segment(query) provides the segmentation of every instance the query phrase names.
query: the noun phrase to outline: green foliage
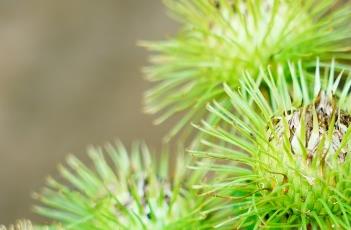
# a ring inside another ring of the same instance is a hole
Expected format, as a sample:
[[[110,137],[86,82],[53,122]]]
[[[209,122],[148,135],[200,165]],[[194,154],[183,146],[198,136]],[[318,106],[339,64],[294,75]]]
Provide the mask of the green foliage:
[[[322,62],[334,58],[347,61],[351,59],[350,49],[351,33],[350,23],[351,13],[350,4],[342,5],[341,1],[329,0],[203,0],[165,0],[166,4],[175,18],[182,24],[181,32],[174,38],[158,42],[146,42],[142,44],[155,53],[151,58],[152,65],[144,70],[149,80],[156,83],[154,87],[146,93],[146,111],[153,114],[158,113],[159,117],[155,122],[160,123],[177,113],[184,112],[180,121],[169,133],[168,139],[174,135],[191,121],[196,121],[208,116],[204,108],[207,103],[216,100],[221,103],[227,99],[221,85],[225,83],[231,87],[236,87],[245,70],[255,76],[259,72],[259,67],[274,66],[292,61],[303,60],[306,65],[313,64],[316,57],[320,58]],[[210,117],[208,121],[214,119]]]
[[[110,159],[106,160],[102,149],[91,149],[88,153],[95,166],[93,170],[86,166],[74,156],[69,156],[67,161],[68,167],[60,166],[60,175],[70,185],[66,185],[49,177],[46,188],[39,194],[34,195],[41,203],[35,207],[35,212],[52,220],[55,220],[66,229],[82,229],[86,230],[93,229],[201,229],[205,227],[203,221],[206,217],[200,214],[201,207],[205,205],[206,201],[194,193],[190,188],[192,184],[197,183],[201,175],[201,171],[190,173],[185,168],[187,160],[179,155],[175,164],[169,165],[169,158],[166,153],[158,160],[151,154],[145,145],[134,145],[130,154],[120,143],[115,147],[111,145],[106,147],[106,152]],[[175,172],[169,176],[169,170],[171,166],[175,166]]]
[[[339,86],[342,74],[335,76],[334,63],[331,64],[330,71],[326,70],[326,75],[321,75],[317,61],[317,66],[314,77],[303,74],[301,62],[296,65],[289,63],[292,87],[288,88],[287,75],[272,76],[270,69],[261,72],[256,80],[249,74],[244,75],[241,90],[233,90],[225,84],[225,90],[236,113],[230,112],[218,103],[208,106],[209,110],[230,127],[213,126],[205,122],[200,129],[210,137],[202,143],[209,148],[205,151],[192,151],[195,156],[212,159],[209,165],[214,174],[222,175],[224,170],[229,176],[224,180],[197,187],[207,189],[207,193],[213,195],[218,207],[231,210],[231,215],[224,221],[217,223],[218,228],[246,228],[250,229],[267,228],[283,229],[287,228],[302,229],[351,229],[351,213],[350,189],[351,177],[351,157],[349,153],[351,146],[351,93],[350,95],[351,80],[349,76],[343,86]],[[308,84],[310,78],[314,79],[314,83]]]

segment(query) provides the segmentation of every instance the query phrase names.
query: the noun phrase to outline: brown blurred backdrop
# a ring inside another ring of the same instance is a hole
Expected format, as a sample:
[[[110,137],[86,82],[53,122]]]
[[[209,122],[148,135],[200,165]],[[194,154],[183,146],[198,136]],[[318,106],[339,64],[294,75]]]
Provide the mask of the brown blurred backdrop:
[[[135,44],[140,39],[152,40],[164,38],[176,32],[176,25],[168,18],[160,0],[29,0],[2,0],[0,4],[0,198],[0,223],[7,224],[19,218],[37,219],[30,211],[32,200],[30,196],[32,192],[37,191],[43,184],[47,175],[57,175],[56,167],[68,153],[74,153],[84,158],[85,149],[90,144],[101,145],[118,137],[127,144],[136,139],[144,139],[156,149],[160,147],[162,135],[166,132],[168,126],[156,127],[152,125],[152,117],[142,114],[142,94],[149,84],[142,79],[141,67],[146,64],[147,52]]]

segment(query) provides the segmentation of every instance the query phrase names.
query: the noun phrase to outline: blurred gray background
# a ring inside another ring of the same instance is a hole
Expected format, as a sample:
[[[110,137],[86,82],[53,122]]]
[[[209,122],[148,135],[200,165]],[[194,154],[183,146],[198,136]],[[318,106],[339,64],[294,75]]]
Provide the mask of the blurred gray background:
[[[107,142],[119,138],[127,144],[136,139],[144,139],[154,148],[160,148],[162,135],[167,131],[167,126],[156,127],[152,125],[153,117],[142,114],[142,94],[149,84],[143,80],[141,69],[147,62],[147,51],[135,45],[138,40],[159,40],[175,33],[177,25],[168,18],[160,0],[29,0],[1,0],[0,5],[0,192],[0,224],[8,224],[19,218],[37,219],[30,211],[32,202],[31,193],[42,187],[47,175],[57,175],[56,166],[63,161],[68,153],[74,153],[84,159],[87,145],[102,145]]]

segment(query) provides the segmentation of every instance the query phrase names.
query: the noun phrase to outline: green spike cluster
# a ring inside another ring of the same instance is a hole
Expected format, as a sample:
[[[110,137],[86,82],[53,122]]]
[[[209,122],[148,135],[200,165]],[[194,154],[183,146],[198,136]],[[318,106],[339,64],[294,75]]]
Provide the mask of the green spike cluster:
[[[196,159],[192,160],[180,154],[174,161],[167,151],[159,157],[149,152],[145,144],[133,146],[129,153],[120,143],[88,151],[94,167],[88,167],[72,155],[68,157],[67,166],[60,166],[60,181],[49,177],[46,187],[34,196],[37,201],[34,211],[47,219],[45,229],[107,229],[261,229],[265,228],[282,229],[351,229],[351,73],[347,77],[341,69],[350,69],[351,52],[351,2],[333,0],[163,0],[171,13],[181,24],[182,28],[178,35],[166,41],[141,43],[152,51],[151,66],[145,69],[147,77],[156,84],[145,96],[147,112],[161,114],[155,123],[160,123],[179,112],[183,115],[178,123],[169,132],[168,138],[173,137],[186,127],[191,132],[190,122],[199,123],[190,153]]]
[[[284,229],[288,228],[305,229],[351,229],[351,213],[350,189],[351,183],[351,102],[351,77],[346,78],[343,86],[338,87],[343,73],[334,80],[333,62],[329,74],[323,80],[317,67],[313,85],[309,85],[303,73],[297,74],[295,65],[290,64],[292,85],[289,91],[287,79],[282,75],[272,76],[270,70],[261,73],[259,77],[262,81],[256,81],[250,75],[246,75],[240,91],[234,91],[226,85],[225,90],[236,112],[232,113],[219,104],[209,105],[209,110],[229,125],[229,129],[214,127],[205,122],[200,129],[215,139],[203,143],[209,147],[206,151],[192,151],[196,156],[214,159],[211,165],[213,172],[222,174],[216,171],[218,167],[224,168],[230,176],[222,181],[207,185],[207,192],[217,197],[218,206],[232,210],[232,217],[222,222],[218,223],[217,227],[230,226],[236,228],[271,228]],[[269,97],[262,93],[262,85],[269,89]],[[216,163],[216,159],[227,160],[223,163]]]
[[[340,61],[349,61],[351,57],[350,53],[351,29],[349,25],[351,17],[351,9],[349,4],[343,5],[341,1],[327,0],[194,0],[164,0],[172,14],[182,25],[181,31],[175,38],[159,42],[147,42],[142,44],[155,53],[149,61],[153,64],[144,70],[149,80],[156,83],[154,87],[146,93],[146,111],[153,114],[157,113],[161,115],[155,122],[160,123],[177,113],[182,112],[186,113],[175,127],[169,133],[169,137],[173,136],[191,121],[207,118],[211,121],[211,115],[207,116],[205,109],[206,104],[215,100],[223,103],[227,98],[221,87],[224,82],[232,87],[238,86],[240,77],[244,77],[243,72],[249,72],[255,77],[261,66],[285,64],[289,61],[303,60],[306,65],[313,65],[316,56],[328,63],[333,56]]]
[[[130,153],[119,143],[116,147],[109,145],[105,151],[110,159],[105,159],[103,149],[90,149],[89,155],[95,166],[92,170],[86,166],[74,156],[69,156],[67,161],[68,167],[60,166],[60,172],[63,179],[68,182],[69,186],[51,178],[47,180],[47,187],[40,193],[34,196],[40,201],[40,205],[35,207],[35,212],[50,219],[55,220],[65,228],[70,229],[180,229],[186,228],[199,229],[206,217],[200,213],[201,207],[205,205],[205,200],[197,196],[194,190],[187,190],[192,184],[197,183],[200,173],[196,172],[192,173],[186,172],[183,164],[188,161],[180,155],[177,159],[174,172],[170,177],[169,172],[169,157],[165,154],[158,162],[145,145],[134,145]]]

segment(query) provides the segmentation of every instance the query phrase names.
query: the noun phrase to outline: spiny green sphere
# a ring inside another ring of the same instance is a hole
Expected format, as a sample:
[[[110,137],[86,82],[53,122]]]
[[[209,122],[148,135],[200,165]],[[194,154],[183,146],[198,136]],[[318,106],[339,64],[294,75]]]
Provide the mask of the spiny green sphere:
[[[156,52],[151,58],[152,66],[145,69],[148,79],[157,83],[146,95],[146,112],[162,114],[156,122],[162,122],[175,114],[183,111],[187,112],[170,133],[170,137],[175,134],[190,121],[197,121],[203,118],[211,120],[203,107],[214,100],[225,103],[226,99],[225,93],[222,88],[223,82],[232,87],[238,86],[243,72],[247,71],[254,76],[258,75],[259,67],[285,65],[289,61],[303,60],[305,64],[304,68],[309,65],[313,65],[316,57],[320,58],[322,62],[335,58],[339,60],[350,60],[351,56],[350,48],[351,30],[349,23],[351,16],[350,4],[343,5],[341,1],[325,0],[165,0],[173,16],[181,22],[182,28],[177,36],[165,41],[145,44],[150,50]]]
[[[277,151],[272,152],[270,146],[259,151],[265,151],[270,154],[260,154],[259,159],[262,166],[257,168],[258,173],[266,180],[260,184],[260,189],[267,190],[263,194],[275,193],[285,198],[277,202],[277,206],[291,207],[291,213],[295,207],[305,214],[307,219],[312,215],[324,216],[333,215],[347,219],[351,218],[349,211],[345,211],[342,202],[348,203],[351,193],[348,189],[351,184],[351,172],[350,149],[350,132],[351,116],[347,112],[340,110],[336,104],[336,99],[321,92],[314,102],[310,105],[287,111],[280,115],[273,117],[273,131],[270,127],[267,132],[269,142]],[[326,226],[339,228],[348,226],[344,223],[337,224],[329,220]],[[333,190],[340,191],[342,196],[335,195]],[[289,209],[283,219],[289,219]],[[272,214],[268,214],[265,219],[269,219]]]
[[[176,170],[170,177],[169,172],[169,159],[165,154],[156,162],[156,157],[151,155],[145,145],[135,145],[130,153],[119,143],[116,147],[109,145],[105,150],[111,159],[105,161],[104,152],[100,149],[93,149],[88,153],[96,168],[91,170],[75,157],[70,156],[67,162],[70,168],[60,167],[61,174],[66,183],[62,183],[49,177],[47,187],[39,194],[34,195],[41,202],[34,210],[41,215],[57,221],[55,225],[62,226],[66,229],[137,229],[179,229],[188,228],[201,229],[204,216],[200,214],[199,210],[204,201],[196,196],[196,192],[190,189],[191,184],[195,182],[199,175],[195,173],[188,173],[185,167],[187,160],[179,155],[174,165]]]
[[[292,229],[351,229],[351,135],[351,78],[344,78],[341,85],[342,73],[335,78],[335,63],[330,64],[330,71],[326,70],[327,75],[321,76],[317,61],[317,69],[313,76],[304,74],[301,62],[297,66],[289,63],[290,73],[288,77],[279,70],[280,74],[274,77],[270,69],[261,72],[257,79],[246,75],[241,88],[236,91],[224,86],[236,113],[232,113],[218,103],[209,106],[210,112],[223,122],[216,126],[205,122],[201,130],[208,135],[203,141],[207,151],[192,151],[196,156],[214,159],[210,167],[218,179],[225,172],[228,177],[220,181],[197,186],[207,189],[207,194],[212,195],[224,211],[230,212],[227,219],[217,224],[218,228],[241,228],[256,229],[261,228]],[[286,82],[291,78],[291,86]]]

